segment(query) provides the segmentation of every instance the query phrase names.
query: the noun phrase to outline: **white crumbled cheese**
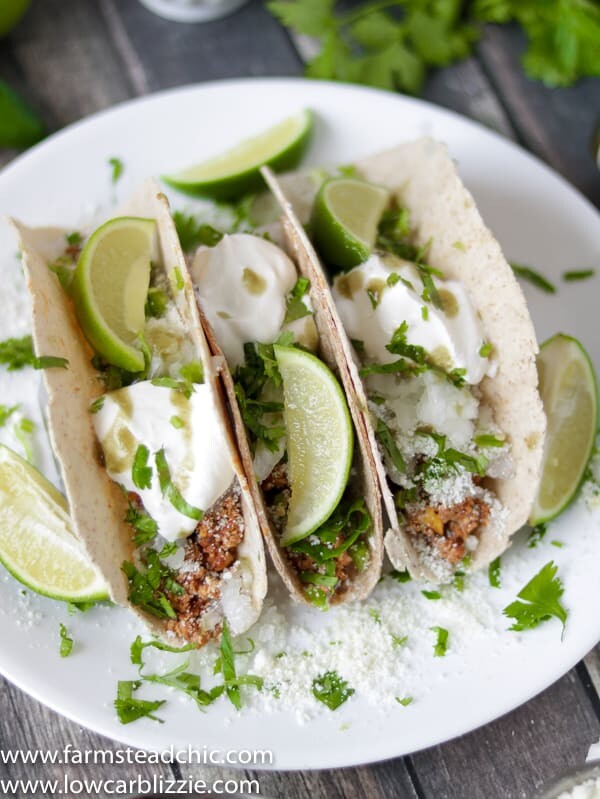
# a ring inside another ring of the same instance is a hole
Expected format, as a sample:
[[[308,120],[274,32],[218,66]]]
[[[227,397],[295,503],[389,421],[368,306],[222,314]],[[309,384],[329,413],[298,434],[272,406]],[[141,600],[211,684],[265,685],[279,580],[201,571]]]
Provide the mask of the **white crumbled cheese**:
[[[582,497],[587,507],[591,511],[596,510],[600,508],[600,451],[596,451],[588,466],[584,483],[581,492]]]
[[[600,777],[587,780],[567,791],[563,792],[558,796],[558,799],[600,799]]]

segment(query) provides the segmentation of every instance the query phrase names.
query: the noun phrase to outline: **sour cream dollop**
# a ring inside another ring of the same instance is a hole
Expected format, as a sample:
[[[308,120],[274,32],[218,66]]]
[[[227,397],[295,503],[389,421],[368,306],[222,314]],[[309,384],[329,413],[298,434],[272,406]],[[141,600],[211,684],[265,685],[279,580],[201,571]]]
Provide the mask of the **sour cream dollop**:
[[[259,236],[247,234],[226,235],[214,248],[202,247],[196,253],[191,270],[194,286],[201,303],[231,369],[244,362],[243,344],[247,342],[274,343],[284,328],[288,295],[296,283],[298,275],[294,264],[283,250]],[[294,323],[293,331],[299,341],[308,321],[313,327],[312,317],[306,317]]]
[[[233,482],[234,473],[221,419],[208,387],[201,384],[194,384],[194,391],[188,399],[182,392],[155,385],[148,381],[142,381],[106,394],[102,407],[93,417],[96,433],[103,450],[107,472],[112,479],[127,491],[135,492],[140,498],[147,512],[157,522],[159,533],[167,540],[174,541],[192,533],[198,522],[179,512],[161,492],[155,460],[156,453],[163,448],[172,481],[188,504],[203,511],[208,511]],[[132,470],[135,453],[140,445],[146,446],[150,453],[147,463],[153,469],[150,488],[140,489],[134,484]]]
[[[479,354],[484,341],[484,332],[479,318],[460,282],[433,277],[433,282],[439,293],[444,307],[440,309],[422,299],[423,284],[416,266],[412,263],[384,254],[374,253],[366,262],[335,278],[333,286],[334,299],[347,333],[353,339],[359,340],[364,344],[365,361],[389,364],[399,357],[386,349],[394,333],[403,322],[408,322],[407,343],[424,347],[432,360],[447,371],[464,368],[466,382],[475,385],[496,368],[494,362]],[[388,282],[390,275],[395,273],[397,277]]]

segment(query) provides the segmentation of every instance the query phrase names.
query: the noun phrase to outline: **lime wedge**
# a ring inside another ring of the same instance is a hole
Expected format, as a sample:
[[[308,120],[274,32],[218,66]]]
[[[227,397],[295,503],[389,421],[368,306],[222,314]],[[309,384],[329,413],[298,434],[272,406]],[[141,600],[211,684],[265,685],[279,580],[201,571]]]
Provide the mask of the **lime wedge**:
[[[299,113],[284,120],[253,138],[244,141],[232,149],[214,158],[170,176],[163,176],[163,181],[174,188],[193,196],[204,196],[219,200],[228,200],[248,194],[265,187],[260,172],[261,166],[268,166],[276,172],[294,168],[299,162],[307,147],[312,129],[312,115],[310,111],[304,110]]]
[[[315,356],[299,349],[275,345],[274,350],[283,383],[284,403],[284,419],[287,432],[288,465],[291,494],[287,523],[281,542],[284,547],[306,537],[328,519],[337,506],[347,485],[353,452],[353,428],[345,397],[339,384],[332,372]]]
[[[90,562],[73,531],[65,498],[32,466],[7,447],[0,445],[0,561],[15,578],[35,592],[58,600],[79,602],[108,600],[108,591],[105,582]]]
[[[547,522],[559,515],[573,500],[576,495],[592,453],[598,426],[598,399],[595,373],[589,357],[579,341],[564,334],[557,334],[542,345],[538,360],[541,395],[548,423],[541,482],[530,519],[532,526]]]
[[[131,372],[140,372],[144,367],[144,357],[136,341],[145,324],[145,306],[149,285],[155,226],[154,220],[130,217],[122,217],[109,220],[92,234],[80,255],[72,284],[71,293],[79,322],[86,337],[94,349],[111,364]]]
[[[388,189],[351,178],[334,178],[324,183],[317,194],[313,208],[311,223],[312,235],[317,248],[324,259],[329,265],[348,270],[367,260],[374,246],[377,233],[377,227],[390,196]]]

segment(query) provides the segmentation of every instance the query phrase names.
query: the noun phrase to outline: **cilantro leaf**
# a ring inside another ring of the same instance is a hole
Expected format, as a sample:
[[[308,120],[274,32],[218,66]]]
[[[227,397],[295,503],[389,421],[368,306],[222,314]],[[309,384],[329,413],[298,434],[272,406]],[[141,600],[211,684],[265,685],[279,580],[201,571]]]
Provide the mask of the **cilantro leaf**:
[[[552,294],[556,293],[556,287],[542,275],[530,267],[512,262],[510,265],[513,271],[516,276],[526,280],[544,292]]]
[[[286,312],[284,319],[284,324],[287,324],[310,315],[311,311],[306,306],[302,299],[310,288],[310,281],[306,278],[300,277],[289,294],[287,299]]]
[[[147,447],[143,445],[139,445],[135,453],[132,469],[132,479],[135,486],[141,490],[150,488],[152,483],[153,469],[147,464],[150,453]]]
[[[9,406],[0,404],[0,428],[4,426],[12,414],[18,409],[19,405]]]
[[[434,601],[442,599],[442,595],[438,591],[434,590],[422,590],[421,592],[424,597],[429,600],[433,600]]]
[[[223,234],[210,225],[198,221],[192,216],[176,210],[173,214],[173,218],[181,246],[184,252],[188,253],[193,251],[201,245],[212,247],[216,245],[222,238]]]
[[[60,656],[63,658],[68,657],[72,652],[74,643],[72,638],[70,637],[65,625],[61,623],[59,627],[60,639]]]
[[[200,509],[188,504],[175,485],[172,481],[168,464],[167,463],[164,448],[155,453],[155,461],[162,495],[168,499],[171,504],[178,512],[187,517],[197,521],[201,520],[204,512]]]
[[[142,682],[141,680],[134,681],[118,681],[117,697],[114,702],[114,706],[121,724],[129,724],[141,718],[149,718],[162,724],[162,720],[154,715],[154,711],[158,710],[161,706],[165,704],[166,700],[157,700],[153,701],[137,699],[133,697],[133,693],[141,686]]]
[[[567,610],[562,606],[560,600],[564,592],[562,582],[557,576],[558,567],[551,560],[534,576],[518,594],[518,599],[505,608],[503,612],[507,617],[515,620],[510,629],[517,631],[532,629],[553,617],[557,618],[562,624],[564,630],[568,614]]]
[[[355,692],[346,681],[342,679],[336,671],[328,671],[314,678],[312,685],[312,692],[315,698],[320,702],[324,704],[331,710],[335,710],[350,698]]]
[[[406,472],[406,465],[403,457],[397,446],[392,432],[382,419],[378,418],[375,432],[378,440],[387,453],[393,464],[400,474]]]
[[[429,629],[437,634],[436,642],[434,645],[434,657],[441,657],[445,656],[447,652],[449,633],[447,629],[439,626],[434,626]]]
[[[124,165],[122,159],[115,157],[113,157],[108,160],[108,164],[111,168],[111,180],[113,184],[116,184],[122,175],[124,171]]]
[[[501,588],[501,558],[499,555],[496,559],[489,564],[488,571],[489,582],[492,587],[497,588]]]

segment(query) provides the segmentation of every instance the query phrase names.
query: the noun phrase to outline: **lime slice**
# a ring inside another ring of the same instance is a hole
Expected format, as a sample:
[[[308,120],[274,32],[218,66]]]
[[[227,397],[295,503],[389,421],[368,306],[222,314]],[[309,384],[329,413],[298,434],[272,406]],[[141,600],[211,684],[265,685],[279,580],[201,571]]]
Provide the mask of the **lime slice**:
[[[312,127],[312,115],[310,111],[304,110],[299,113],[286,119],[253,138],[244,141],[232,149],[214,158],[170,176],[163,176],[163,181],[174,188],[193,196],[204,196],[219,200],[228,200],[254,192],[265,187],[260,172],[261,166],[268,166],[276,172],[294,168],[299,162],[307,147]]]
[[[329,264],[347,271],[367,260],[374,246],[377,233],[377,227],[390,196],[388,189],[351,178],[335,178],[325,182],[321,187],[314,202],[311,223],[312,233],[315,244],[323,258]]]
[[[353,428],[344,394],[333,373],[315,356],[299,349],[275,345],[274,350],[283,382],[284,404],[284,417],[287,434],[288,465],[291,497],[286,528],[280,543],[286,546],[307,536],[328,519],[337,506],[347,485],[353,453]]]
[[[541,395],[548,423],[541,482],[530,519],[532,526],[547,522],[559,515],[572,501],[576,495],[592,453],[598,426],[598,402],[596,378],[590,358],[579,341],[564,334],[557,334],[542,345],[538,360]]]
[[[105,582],[90,562],[73,531],[65,498],[32,466],[7,447],[0,445],[0,561],[15,578],[35,592],[58,600],[79,602],[108,600],[108,591]]]
[[[109,220],[92,234],[81,253],[75,272],[71,292],[79,322],[86,337],[94,349],[111,364],[131,372],[140,372],[144,367],[144,356],[135,341],[145,325],[145,306],[149,285],[155,226],[154,220],[129,217],[122,217]]]

